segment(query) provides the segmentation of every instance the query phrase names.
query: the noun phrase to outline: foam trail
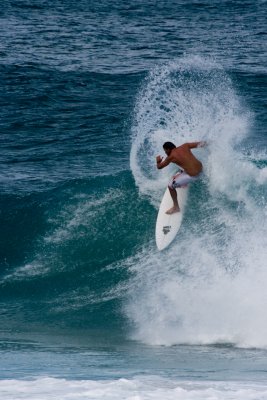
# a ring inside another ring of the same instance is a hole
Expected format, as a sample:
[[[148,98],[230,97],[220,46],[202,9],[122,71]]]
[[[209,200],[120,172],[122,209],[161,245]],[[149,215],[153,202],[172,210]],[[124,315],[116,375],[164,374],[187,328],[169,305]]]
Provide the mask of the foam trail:
[[[140,192],[150,197],[152,204],[158,204],[167,181],[170,170],[163,173],[155,168],[154,154],[161,153],[162,142],[170,140],[177,144],[187,141],[204,139],[209,141],[209,150],[195,150],[203,162],[206,178],[191,188],[192,206],[187,212],[184,228],[174,244],[167,251],[159,253],[153,244],[128,262],[134,274],[134,281],[126,311],[136,328],[133,337],[148,343],[157,344],[230,342],[242,346],[267,347],[267,321],[264,317],[265,313],[267,276],[266,265],[267,234],[266,217],[266,190],[265,169],[259,170],[240,150],[242,141],[249,133],[252,116],[242,105],[227,74],[213,62],[198,58],[186,58],[152,71],[137,101],[131,156],[131,167]]]

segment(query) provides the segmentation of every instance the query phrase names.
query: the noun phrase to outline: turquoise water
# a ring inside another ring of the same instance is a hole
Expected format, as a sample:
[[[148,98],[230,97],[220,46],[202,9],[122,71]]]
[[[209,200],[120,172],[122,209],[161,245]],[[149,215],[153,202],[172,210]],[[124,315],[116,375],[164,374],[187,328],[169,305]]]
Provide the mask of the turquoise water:
[[[1,47],[0,51],[1,91],[0,202],[1,206],[0,257],[0,297],[1,307],[0,348],[1,355],[0,390],[2,399],[34,399],[63,398],[152,399],[267,399],[266,374],[267,321],[266,316],[266,170],[266,1],[189,1],[95,2],[7,0],[0,14]],[[155,155],[163,154],[162,145],[167,139],[178,145],[186,141],[207,140],[210,146],[193,152],[204,163],[204,178],[191,186],[182,228],[172,246],[160,254],[156,249],[154,231],[158,207],[173,167],[158,171],[155,166]]]

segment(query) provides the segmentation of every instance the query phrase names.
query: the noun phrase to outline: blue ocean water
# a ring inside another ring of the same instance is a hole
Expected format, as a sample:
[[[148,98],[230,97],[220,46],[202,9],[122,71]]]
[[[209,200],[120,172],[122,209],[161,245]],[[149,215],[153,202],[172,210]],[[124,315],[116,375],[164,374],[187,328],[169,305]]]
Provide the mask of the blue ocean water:
[[[205,399],[267,399],[267,376],[266,261],[267,251],[266,200],[267,166],[266,142],[267,64],[266,32],[267,1],[191,0],[97,2],[88,0],[5,0],[0,12],[0,89],[1,93],[0,200],[0,291],[1,313],[0,338],[0,387],[1,399]],[[162,153],[162,145],[168,139],[179,145],[185,141],[207,140],[208,148],[194,150],[204,164],[205,178],[191,186],[183,225],[173,245],[160,254],[156,249],[154,234],[157,209],[173,168],[158,171],[155,166],[155,156]]]

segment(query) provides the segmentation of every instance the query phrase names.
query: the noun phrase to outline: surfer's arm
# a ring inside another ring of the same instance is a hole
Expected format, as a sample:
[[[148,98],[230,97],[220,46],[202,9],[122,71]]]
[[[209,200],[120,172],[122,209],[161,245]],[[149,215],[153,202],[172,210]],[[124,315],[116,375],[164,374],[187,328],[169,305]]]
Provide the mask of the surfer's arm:
[[[188,145],[190,149],[195,148],[203,147],[207,146],[207,142],[205,141],[198,141],[200,142],[195,142],[187,143],[187,145]]]
[[[164,161],[163,158],[160,156],[158,156],[156,157],[157,169],[161,169],[165,167],[170,164],[171,160],[170,157],[166,157]]]

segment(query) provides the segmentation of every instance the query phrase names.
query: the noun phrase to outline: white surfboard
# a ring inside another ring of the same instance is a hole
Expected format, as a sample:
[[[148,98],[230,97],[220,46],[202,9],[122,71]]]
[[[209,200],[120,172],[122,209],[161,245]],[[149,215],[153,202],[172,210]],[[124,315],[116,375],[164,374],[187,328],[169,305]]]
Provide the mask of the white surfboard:
[[[166,211],[173,206],[173,203],[168,187],[167,188],[162,199],[158,213],[155,232],[156,242],[158,249],[161,250],[165,249],[174,239],[181,226],[188,194],[188,186],[176,189],[178,196],[178,203],[181,211],[170,215],[166,214]]]

